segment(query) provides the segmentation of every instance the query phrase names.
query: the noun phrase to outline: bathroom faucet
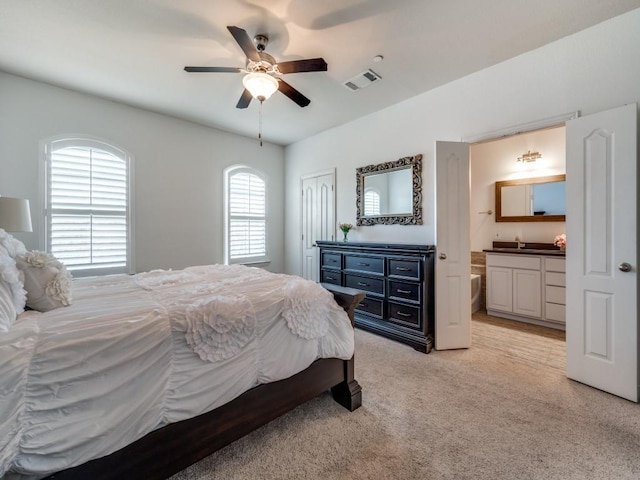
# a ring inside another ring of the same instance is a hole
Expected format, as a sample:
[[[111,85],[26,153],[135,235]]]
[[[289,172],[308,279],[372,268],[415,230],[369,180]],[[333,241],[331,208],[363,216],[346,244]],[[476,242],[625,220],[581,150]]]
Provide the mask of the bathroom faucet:
[[[525,247],[527,245],[523,242],[521,242],[521,240],[519,236],[517,236],[516,235],[515,240],[517,243],[517,248],[520,249]]]

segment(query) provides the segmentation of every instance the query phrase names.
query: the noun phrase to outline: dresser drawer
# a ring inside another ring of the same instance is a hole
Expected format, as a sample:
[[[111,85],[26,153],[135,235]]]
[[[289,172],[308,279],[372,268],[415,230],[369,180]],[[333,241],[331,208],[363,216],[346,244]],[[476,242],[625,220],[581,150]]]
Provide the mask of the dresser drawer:
[[[419,329],[422,327],[421,314],[421,309],[418,307],[410,306],[393,302],[388,302],[388,316],[391,321],[410,327]]]
[[[566,285],[566,280],[565,273],[549,272],[545,272],[545,285],[551,285],[563,287]]]
[[[384,272],[384,260],[380,257],[373,257],[349,255],[344,256],[345,263],[344,266],[345,270],[350,270],[374,273],[382,275]]]
[[[401,260],[392,258],[388,260],[389,264],[388,273],[389,277],[400,277],[421,280],[421,262],[418,260]]]
[[[565,305],[566,301],[565,299],[566,295],[566,291],[564,287],[552,286],[545,286],[545,296],[546,302],[550,302],[552,303]]]
[[[324,268],[321,272],[321,277],[320,281],[324,283],[329,283],[339,285],[341,285],[341,275],[340,271],[324,270]]]
[[[545,307],[545,317],[547,320],[559,322],[566,322],[565,312],[566,306],[552,303],[546,303]]]
[[[333,253],[323,252],[321,260],[321,267],[329,267],[339,269],[341,268],[342,255],[338,253]]]
[[[388,294],[389,298],[394,298],[398,299],[411,301],[416,302],[420,302],[420,291],[419,284],[415,283],[404,282],[389,280],[388,283]]]
[[[384,279],[373,278],[350,274],[345,274],[345,286],[381,295],[385,294],[384,293]]]
[[[384,304],[382,300],[381,300],[368,297],[363,300],[360,303],[356,308],[356,311],[368,314],[380,318],[384,318]]]

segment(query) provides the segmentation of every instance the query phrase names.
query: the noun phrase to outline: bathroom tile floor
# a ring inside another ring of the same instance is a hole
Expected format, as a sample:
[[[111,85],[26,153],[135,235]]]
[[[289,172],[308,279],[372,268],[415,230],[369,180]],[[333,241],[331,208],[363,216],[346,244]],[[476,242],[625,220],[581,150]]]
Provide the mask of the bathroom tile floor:
[[[545,366],[564,373],[566,369],[566,344],[564,331],[491,316],[482,310],[472,315],[472,345],[481,346],[515,361],[529,364]]]

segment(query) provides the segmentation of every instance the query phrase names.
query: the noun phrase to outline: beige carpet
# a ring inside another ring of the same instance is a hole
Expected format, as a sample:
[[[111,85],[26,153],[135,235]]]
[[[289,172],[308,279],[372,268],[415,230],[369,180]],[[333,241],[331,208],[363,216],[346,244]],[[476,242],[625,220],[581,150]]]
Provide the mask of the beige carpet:
[[[468,350],[434,352],[426,356],[403,345],[360,330],[356,331],[356,377],[363,387],[364,401],[360,409],[351,414],[335,403],[328,394],[319,397],[174,476],[172,480],[221,479],[568,479],[640,479],[640,406],[569,380],[564,375],[564,334],[537,328],[514,328],[513,324],[479,315],[473,323],[473,347]],[[513,346],[497,341],[500,337],[512,341]]]

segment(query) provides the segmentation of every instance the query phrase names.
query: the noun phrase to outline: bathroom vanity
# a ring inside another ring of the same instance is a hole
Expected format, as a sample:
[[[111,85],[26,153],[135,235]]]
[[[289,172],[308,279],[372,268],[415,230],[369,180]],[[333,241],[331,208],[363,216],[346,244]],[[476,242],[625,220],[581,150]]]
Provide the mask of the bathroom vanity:
[[[486,250],[486,307],[489,315],[527,322],[565,330],[565,252],[556,249],[512,248],[494,248]]]

